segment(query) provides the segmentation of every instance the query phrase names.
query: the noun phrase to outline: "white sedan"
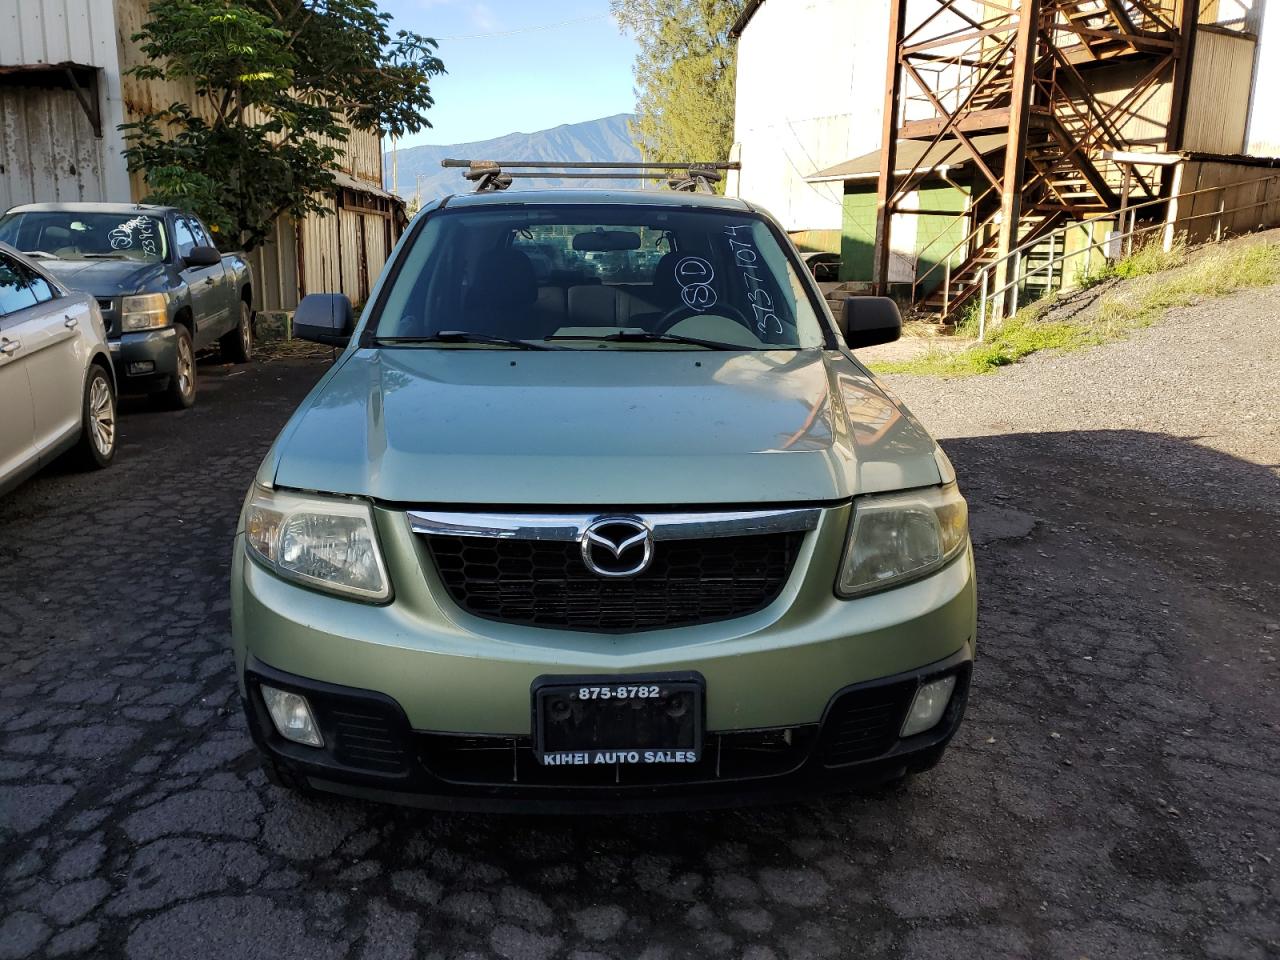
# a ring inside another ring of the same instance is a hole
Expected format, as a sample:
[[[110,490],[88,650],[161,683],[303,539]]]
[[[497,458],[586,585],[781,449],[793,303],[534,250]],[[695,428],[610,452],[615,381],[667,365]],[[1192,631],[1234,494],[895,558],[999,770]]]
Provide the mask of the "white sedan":
[[[68,290],[13,248],[0,243],[0,494],[14,487],[26,477],[69,450],[87,468],[107,467],[115,456],[117,441],[115,381],[101,313],[93,296]]]

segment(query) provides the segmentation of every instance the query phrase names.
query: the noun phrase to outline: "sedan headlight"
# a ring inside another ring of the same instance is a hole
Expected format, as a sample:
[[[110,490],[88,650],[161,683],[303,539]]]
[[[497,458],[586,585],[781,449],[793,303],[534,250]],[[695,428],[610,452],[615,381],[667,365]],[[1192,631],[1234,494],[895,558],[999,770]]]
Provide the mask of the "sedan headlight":
[[[956,485],[952,484],[882,496],[866,496],[855,501],[854,515],[837,585],[837,593],[844,597],[856,596],[898,585],[934,572],[964,550],[968,538],[967,506]]]
[[[168,325],[168,295],[161,293],[125,296],[121,303],[121,330],[127,332],[133,332],[161,328]]]
[[[374,602],[386,601],[390,596],[390,585],[378,544],[370,506],[358,501],[307,496],[257,488],[250,498],[245,517],[246,541],[250,554],[279,575],[322,590]]]

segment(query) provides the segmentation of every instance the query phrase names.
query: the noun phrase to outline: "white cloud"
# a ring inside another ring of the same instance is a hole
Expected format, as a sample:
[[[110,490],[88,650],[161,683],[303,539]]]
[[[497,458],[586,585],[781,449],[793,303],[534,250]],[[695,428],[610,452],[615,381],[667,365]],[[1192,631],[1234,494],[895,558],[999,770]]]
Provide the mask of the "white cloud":
[[[472,4],[471,13],[471,21],[475,28],[482,31],[493,31],[502,26],[502,21],[487,4],[481,2]]]

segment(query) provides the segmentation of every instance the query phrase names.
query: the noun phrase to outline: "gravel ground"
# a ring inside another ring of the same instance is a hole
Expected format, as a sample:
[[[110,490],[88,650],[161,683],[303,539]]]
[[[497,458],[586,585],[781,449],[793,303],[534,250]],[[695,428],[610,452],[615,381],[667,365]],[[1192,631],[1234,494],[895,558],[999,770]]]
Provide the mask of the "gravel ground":
[[[1273,497],[1280,464],[1280,286],[1240,292],[1222,299],[1172,311],[1159,325],[1098,348],[1061,355],[1038,353],[997,374],[963,378],[892,376],[884,378],[939,439],[1030,432],[1088,432],[1090,445],[1109,447],[1108,455],[1193,495],[1197,491],[1217,501],[1254,506],[1271,513],[1280,513],[1280,499]],[[1207,472],[1195,468],[1201,450],[1227,455]],[[1271,487],[1256,475],[1269,467]]]
[[[904,362],[922,357],[932,351],[958,352],[972,345],[977,341],[963,337],[934,334],[909,335],[913,332],[908,329],[908,334],[896,341],[859,350],[858,357],[867,364]]]
[[[960,382],[894,378],[892,385],[943,438],[971,499],[982,587],[979,657],[967,722],[939,768],[896,791],[763,809],[661,817],[554,819],[433,815],[356,803],[303,801],[264,782],[242,725],[226,643],[228,551],[239,501],[268,443],[324,366],[318,358],[290,357],[241,369],[205,366],[200,405],[179,415],[135,405],[123,419],[121,460],[104,474],[46,471],[0,503],[0,957],[513,959],[518,960],[795,960],[843,957],[1256,960],[1280,954],[1280,666],[1277,398],[1276,289],[1182,312],[1131,340]]]

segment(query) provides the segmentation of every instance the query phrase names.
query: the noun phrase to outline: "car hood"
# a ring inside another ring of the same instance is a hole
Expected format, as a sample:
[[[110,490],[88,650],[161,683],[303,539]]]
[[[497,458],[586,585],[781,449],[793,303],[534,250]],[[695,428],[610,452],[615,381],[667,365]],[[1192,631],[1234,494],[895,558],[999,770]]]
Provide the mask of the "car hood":
[[[353,350],[320,382],[279,436],[267,474],[278,486],[367,497],[405,504],[494,505],[640,505],[745,504],[840,500],[861,493],[939,483],[936,444],[907,411],[888,397],[866,373],[840,353],[817,350],[739,353],[653,350],[573,350],[546,352],[461,349]]]
[[[69,288],[86,292],[99,297],[111,297],[163,289],[164,266],[157,263],[140,263],[136,261],[103,259],[85,260],[47,260],[41,259],[39,265]]]

